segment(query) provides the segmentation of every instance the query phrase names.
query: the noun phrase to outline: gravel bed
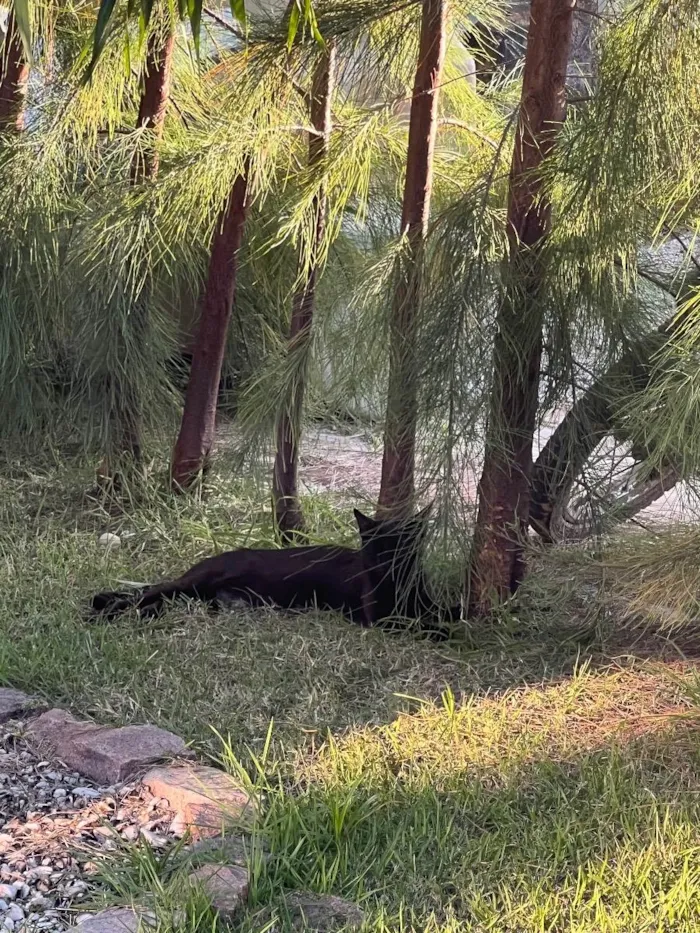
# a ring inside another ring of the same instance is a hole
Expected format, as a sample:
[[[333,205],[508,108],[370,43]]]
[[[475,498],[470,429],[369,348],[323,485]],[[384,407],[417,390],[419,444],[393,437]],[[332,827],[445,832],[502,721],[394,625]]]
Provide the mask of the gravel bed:
[[[163,848],[183,833],[164,799],[154,798],[144,789],[133,783],[99,788],[78,773],[65,771],[54,763],[39,759],[22,739],[19,724],[6,723],[0,729],[0,933],[27,933],[31,930],[57,933],[73,923],[84,910],[82,904],[99,894],[98,863],[110,852],[117,850],[122,842],[135,842],[141,837],[155,848]]]

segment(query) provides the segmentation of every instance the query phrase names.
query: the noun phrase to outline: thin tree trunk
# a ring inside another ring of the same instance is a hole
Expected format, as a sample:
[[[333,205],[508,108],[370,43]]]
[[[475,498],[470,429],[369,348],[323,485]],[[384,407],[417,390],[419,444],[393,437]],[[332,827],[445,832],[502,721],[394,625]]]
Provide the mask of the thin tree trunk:
[[[11,11],[8,18],[7,29],[1,56],[2,66],[2,74],[0,82],[0,132],[12,129],[21,132],[24,128],[24,107],[30,68],[25,56],[24,47],[16,24],[14,11]]]
[[[621,395],[627,399],[630,394],[643,391],[648,385],[653,372],[653,358],[687,320],[687,314],[675,313],[654,331],[643,336],[578,398],[540,452],[533,470],[529,521],[533,529],[549,544],[555,541],[558,516],[562,515],[573,486],[591,455],[600,442],[613,431],[617,402]],[[677,307],[681,309],[698,283],[698,275],[690,275],[677,295]]]
[[[158,143],[162,135],[171,86],[172,63],[175,44],[175,32],[170,28],[165,36],[157,31],[149,35],[143,83],[136,128],[146,131],[147,137],[142,148],[136,150],[132,159],[130,174],[132,186],[156,179],[159,167]],[[124,461],[125,457],[133,464],[141,463],[142,455],[142,416],[140,400],[128,376],[119,379],[114,387],[116,403],[111,413],[112,429],[111,457],[107,455],[98,468],[98,483],[118,486],[119,480],[114,461]],[[132,316],[134,326],[142,331],[145,340],[150,296],[146,289],[139,297]]]
[[[468,603],[471,614],[484,614],[515,592],[524,575],[524,542],[529,520],[530,479],[542,349],[542,312],[538,303],[543,277],[540,249],[551,227],[551,203],[542,194],[540,166],[554,146],[558,129],[565,117],[566,72],[572,31],[574,0],[532,0],[519,116],[510,175],[507,222],[510,256],[505,272],[506,286],[502,305],[499,311],[494,346],[493,385],[485,446],[485,460],[479,486],[479,504],[468,583]]]
[[[162,136],[166,112],[170,94],[173,57],[175,45],[175,32],[170,28],[165,36],[155,33],[149,37],[143,89],[140,102],[136,128],[149,131],[149,136],[144,151],[137,151],[132,162],[131,175],[133,183],[156,178],[159,167],[159,155],[157,143]]]
[[[248,178],[248,166],[236,179],[213,237],[207,281],[204,294],[180,429],[174,451],[171,474],[173,487],[179,490],[188,488],[205,467],[214,441],[218,390],[225,350],[227,331],[234,301],[238,267],[238,254],[242,241],[246,217]]]
[[[404,516],[412,512],[415,489],[415,452],[418,411],[417,332],[424,242],[428,225],[433,174],[433,161],[438,119],[438,97],[446,45],[446,0],[424,0],[419,45],[419,54],[410,113],[406,174],[402,210],[401,229],[406,241],[397,263],[396,282],[391,311],[390,332],[390,362],[381,482],[377,512],[378,517]]]
[[[296,532],[304,532],[304,521],[298,494],[298,466],[301,419],[306,382],[306,363],[294,384],[288,406],[280,418],[277,427],[277,450],[273,473],[273,499],[276,524],[284,540],[291,540]],[[326,211],[326,192],[321,189],[312,206],[314,222],[309,258],[300,257],[301,268],[307,270],[304,281],[293,297],[288,346],[289,354],[305,351],[309,343],[314,313],[319,254],[324,234]],[[312,83],[310,106],[311,124],[319,135],[310,134],[308,163],[310,168],[317,167],[327,156],[332,125],[331,106],[335,75],[335,48],[329,44],[316,70]]]
[[[683,478],[679,467],[673,463],[666,463],[658,469],[654,469],[643,481],[630,483],[625,494],[621,493],[597,504],[597,515],[592,515],[589,521],[586,517],[578,518],[577,514],[571,514],[569,506],[565,504],[557,510],[556,520],[552,519],[552,529],[556,528],[556,533],[569,540],[582,540],[596,533],[608,533],[616,526],[633,519],[672,489]]]
[[[618,524],[629,520],[648,508],[656,501],[661,498],[675,486],[681,478],[681,472],[676,464],[666,464],[643,482],[635,485],[626,501],[614,506],[606,517],[612,523]]]

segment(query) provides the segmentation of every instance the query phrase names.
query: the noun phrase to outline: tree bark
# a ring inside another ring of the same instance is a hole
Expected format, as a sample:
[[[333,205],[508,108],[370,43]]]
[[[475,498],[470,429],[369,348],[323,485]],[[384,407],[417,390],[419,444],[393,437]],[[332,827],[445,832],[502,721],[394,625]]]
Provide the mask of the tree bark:
[[[608,533],[616,526],[631,520],[672,489],[683,477],[676,463],[666,463],[659,468],[652,470],[642,481],[631,480],[625,491],[604,497],[596,504],[598,515],[591,515],[591,521],[570,512],[570,505],[566,504],[558,511],[555,531],[568,541],[574,540],[579,541],[597,533]]]
[[[202,303],[181,425],[174,451],[171,472],[172,485],[177,490],[187,489],[206,466],[214,439],[218,391],[225,350],[227,331],[234,301],[238,266],[238,255],[243,237],[247,208],[248,166],[236,179],[213,237],[207,280]]]
[[[2,74],[0,82],[0,133],[11,129],[20,132],[24,129],[24,107],[30,68],[25,56],[24,47],[16,24],[14,10],[8,16],[7,30],[1,55],[2,67]]]
[[[540,168],[554,146],[559,127],[566,116],[566,75],[572,31],[574,0],[532,0],[519,115],[510,174],[507,219],[510,258],[504,268],[505,286],[503,301],[497,317],[497,331],[494,343],[493,383],[485,445],[485,459],[478,491],[479,504],[468,583],[468,605],[471,615],[486,614],[516,591],[524,575],[524,542],[529,520],[530,480],[540,372],[543,322],[539,299],[544,273],[540,252],[551,226],[551,203],[543,192]]]
[[[295,534],[304,531],[304,519],[298,495],[298,466],[302,408],[306,385],[306,361],[294,385],[288,406],[282,414],[277,425],[277,449],[273,472],[273,501],[276,525],[284,541],[292,540]],[[305,352],[310,339],[315,305],[316,285],[319,272],[319,255],[323,240],[326,214],[326,191],[320,190],[312,205],[313,221],[312,241],[309,245],[311,253],[307,261],[303,254],[300,260],[301,270],[307,269],[304,281],[294,295],[288,341],[288,353]],[[335,48],[329,44],[318,65],[312,81],[310,111],[311,124],[319,135],[310,134],[308,164],[311,169],[320,165],[327,156],[332,126],[331,106],[335,77]],[[302,244],[303,251],[308,244]]]
[[[148,131],[149,135],[144,151],[137,151],[134,156],[131,168],[131,177],[134,184],[157,177],[159,166],[159,155],[157,143],[162,136],[167,107],[170,94],[173,56],[175,44],[175,33],[171,28],[164,37],[156,32],[149,37],[145,70],[143,90],[140,99],[137,128]]]
[[[401,223],[405,244],[397,263],[395,289],[392,302],[390,326],[390,361],[381,481],[377,517],[404,517],[412,512],[415,489],[415,453],[418,412],[417,333],[424,242],[428,226],[433,175],[433,160],[437,127],[439,88],[446,48],[446,0],[424,0],[419,45],[419,53],[410,112],[408,148]]]
[[[546,543],[553,543],[556,538],[556,528],[574,484],[594,450],[603,439],[613,432],[617,402],[621,395],[627,399],[630,394],[643,391],[648,385],[653,372],[653,358],[686,321],[687,314],[675,313],[654,331],[643,336],[578,398],[540,452],[533,470],[530,512],[530,525]],[[698,273],[687,277],[676,298],[677,306],[682,311],[683,306],[700,280]]]

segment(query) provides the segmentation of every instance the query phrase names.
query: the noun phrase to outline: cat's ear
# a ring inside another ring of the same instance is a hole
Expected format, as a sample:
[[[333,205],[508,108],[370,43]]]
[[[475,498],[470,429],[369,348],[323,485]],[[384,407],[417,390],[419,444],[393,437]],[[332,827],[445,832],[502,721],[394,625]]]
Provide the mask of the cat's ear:
[[[353,511],[356,522],[361,536],[370,532],[376,528],[378,523],[373,519],[365,515],[356,508]]]

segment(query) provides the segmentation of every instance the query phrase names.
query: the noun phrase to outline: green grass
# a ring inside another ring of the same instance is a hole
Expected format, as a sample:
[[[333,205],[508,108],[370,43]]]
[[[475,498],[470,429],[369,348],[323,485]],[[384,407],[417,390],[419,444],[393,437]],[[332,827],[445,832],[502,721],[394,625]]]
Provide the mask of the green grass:
[[[603,604],[581,586],[574,560],[535,573],[518,611],[446,647],[354,627],[331,615],[233,611],[210,616],[200,607],[174,607],[155,625],[144,626],[128,616],[117,625],[87,625],[82,608],[92,592],[122,580],[145,581],[178,571],[205,553],[247,542],[273,542],[268,512],[255,507],[255,493],[220,476],[208,501],[174,500],[153,490],[111,516],[85,493],[90,475],[58,465],[31,469],[7,466],[0,477],[0,682],[42,693],[48,699],[105,722],[152,721],[174,729],[237,772],[244,767],[264,799],[259,835],[271,853],[268,862],[255,861],[250,906],[241,924],[246,931],[260,931],[275,918],[286,928],[285,893],[298,888],[340,894],[363,904],[369,931],[612,931],[695,931],[700,913],[700,750],[697,734],[697,683],[692,662],[668,660],[674,653],[661,642],[627,643]],[[181,852],[160,863],[147,849],[135,848],[109,866],[108,881],[117,900],[152,899],[167,916],[182,908],[191,929],[212,931],[214,919],[197,898],[183,896]],[[318,498],[309,503],[319,539],[352,540],[350,516]],[[127,533],[119,550],[105,552],[96,542],[104,530]],[[261,759],[271,719],[273,740]]]
[[[255,506],[252,492],[221,476],[207,502],[171,498],[152,490],[126,512],[110,514],[86,493],[92,476],[54,468],[15,469],[0,474],[0,680],[36,692],[104,722],[151,721],[174,729],[201,746],[216,748],[211,726],[230,736],[237,752],[262,743],[270,720],[275,719],[275,742],[297,744],[355,724],[387,722],[410,702],[403,697],[437,698],[448,685],[457,696],[553,677],[570,670],[579,649],[573,642],[560,647],[515,633],[481,633],[476,641],[438,648],[411,637],[364,630],[332,614],[237,610],[212,615],[199,605],[174,605],[156,624],[143,625],[130,615],[112,624],[88,624],[84,611],[93,592],[117,587],[121,581],[146,582],[173,575],[214,551],[249,544],[274,546],[269,511]],[[350,508],[339,514],[319,499],[310,501],[317,539],[354,542]],[[121,548],[105,550],[96,541],[106,529],[123,535]]]

